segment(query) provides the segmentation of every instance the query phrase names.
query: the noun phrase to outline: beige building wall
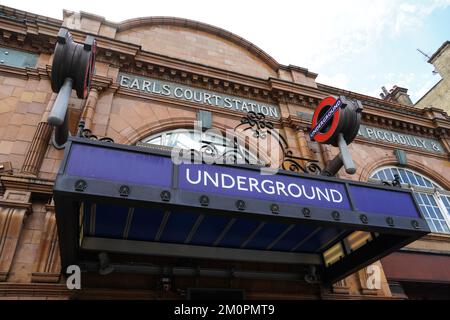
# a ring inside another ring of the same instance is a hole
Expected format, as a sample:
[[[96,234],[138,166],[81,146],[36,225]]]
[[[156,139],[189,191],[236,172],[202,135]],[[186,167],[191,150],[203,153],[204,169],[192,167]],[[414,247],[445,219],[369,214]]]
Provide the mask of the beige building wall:
[[[437,111],[414,111],[413,115],[407,115],[408,107],[315,83],[315,74],[301,67],[279,65],[275,60],[249,42],[228,33],[219,33],[217,28],[205,25],[181,27],[180,20],[137,19],[115,24],[95,15],[65,11],[63,21],[53,21],[48,28],[30,28],[35,23],[29,15],[30,25],[21,32],[35,38],[37,30],[46,30],[45,37],[55,40],[58,29],[55,25],[64,25],[74,30],[74,35],[79,42],[87,32],[97,36],[99,51],[93,85],[87,101],[80,101],[73,96],[69,106],[71,130],[74,135],[80,118],[85,119],[89,130],[98,137],[110,136],[116,143],[133,144],[149,135],[171,129],[190,127],[196,118],[196,112],[206,107],[148,95],[144,96],[120,88],[117,80],[118,70],[132,71],[138,74],[158,77],[200,88],[208,87],[219,91],[261,100],[273,99],[281,109],[282,118],[274,124],[285,137],[294,155],[318,160],[322,166],[338,152],[335,148],[310,142],[305,133],[310,124],[299,116],[299,112],[312,114],[319,100],[328,95],[347,94],[363,101],[365,109],[364,123],[383,127],[388,125],[401,132],[429,136],[440,140],[446,148],[447,155],[422,154],[408,149],[408,160],[411,166],[450,189],[449,137],[450,123],[448,117]],[[55,149],[48,140],[36,149],[30,147],[35,144],[40,128],[44,127],[55,97],[50,88],[51,55],[34,48],[40,54],[38,66],[29,70],[15,69],[0,66],[0,163],[11,164],[12,171],[0,173],[3,194],[0,198],[0,227],[13,220],[10,228],[0,234],[0,244],[8,243],[0,249],[0,298],[68,298],[73,294],[65,289],[64,281],[60,276],[54,209],[51,199],[52,188],[64,151]],[[363,270],[328,288],[318,286],[293,288],[285,298],[324,298],[335,299],[372,298],[393,298],[383,272],[381,290],[368,290],[365,281],[366,274]],[[376,144],[358,138],[350,148],[358,168],[356,175],[348,176],[340,172],[341,177],[366,182],[372,171],[381,166],[396,163],[393,153],[394,147],[382,143]],[[222,130],[235,127],[244,114],[221,112],[212,109],[213,127]],[[280,284],[250,283],[246,285],[254,290],[249,297],[262,298],[274,297],[284,288]],[[43,153],[42,162],[35,161],[39,171],[35,174],[24,172],[23,165],[33,151]],[[3,40],[5,45],[31,50],[25,43]],[[422,248],[439,246],[435,236],[431,245],[425,240],[417,244]],[[148,291],[131,291],[129,295],[153,297]],[[0,18],[0,29],[9,31],[10,26]],[[446,239],[442,250],[450,250]],[[118,297],[112,288],[107,294]],[[101,297],[102,292],[92,296]]]
[[[446,41],[433,55],[429,61],[435,67],[435,71],[440,75],[442,79],[421,98],[414,106],[421,108],[425,108],[429,107],[442,109],[450,115],[450,42]]]

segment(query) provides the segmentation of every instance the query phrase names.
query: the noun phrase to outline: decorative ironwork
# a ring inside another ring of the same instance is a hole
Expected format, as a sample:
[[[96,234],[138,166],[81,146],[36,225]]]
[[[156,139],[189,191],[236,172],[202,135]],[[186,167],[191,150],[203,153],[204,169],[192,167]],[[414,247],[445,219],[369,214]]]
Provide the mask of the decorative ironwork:
[[[287,142],[284,137],[279,134],[274,128],[274,124],[266,119],[264,114],[251,111],[247,113],[247,115],[241,118],[241,122],[235,129],[236,132],[241,127],[243,131],[250,130],[253,132],[253,137],[261,139],[266,139],[269,135],[277,141],[283,153],[283,157],[281,165],[282,169],[295,172],[299,172],[316,174],[320,174],[322,170],[317,160],[310,159],[293,155],[293,151],[289,149]]]
[[[394,180],[391,181],[393,182],[386,181],[382,181],[383,186],[384,185],[396,187],[401,188],[401,182],[399,174],[394,174]]]
[[[93,135],[90,129],[87,129],[84,127],[85,125],[84,121],[80,121],[78,127],[77,136],[91,140],[99,141],[103,142],[114,143],[114,141],[112,138],[108,137],[104,137],[100,138],[95,135]]]
[[[256,113],[252,111],[247,113],[247,115],[241,118],[241,124],[238,126],[248,124],[249,128],[253,131],[253,136],[256,138],[260,138],[264,139],[267,135],[272,133],[270,131],[274,129],[273,123],[265,119],[265,115],[261,113]]]

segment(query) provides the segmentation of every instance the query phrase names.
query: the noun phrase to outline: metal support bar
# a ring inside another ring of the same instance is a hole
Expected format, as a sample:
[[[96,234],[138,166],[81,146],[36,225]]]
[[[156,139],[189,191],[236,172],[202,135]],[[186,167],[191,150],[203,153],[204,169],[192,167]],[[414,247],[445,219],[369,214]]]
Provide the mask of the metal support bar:
[[[108,265],[117,273],[125,273],[144,274],[166,276],[199,277],[197,276],[224,278],[232,278],[253,279],[287,281],[302,281],[303,277],[301,272],[297,273],[289,272],[269,272],[245,270],[221,269],[198,268],[188,267],[175,267],[159,265],[131,264],[120,264],[112,263]],[[85,263],[81,263],[82,270],[90,272],[99,272],[99,266],[97,263],[87,262]]]
[[[51,125],[58,126],[62,125],[64,122],[72,89],[73,81],[71,78],[66,78],[63,85],[60,90],[55,101],[52,109],[47,120]]]
[[[356,168],[351,156],[350,152],[349,152],[347,144],[342,133],[340,133],[338,137],[338,145],[341,152],[330,161],[329,161],[322,174],[328,176],[335,176],[340,169],[344,166],[347,173],[349,174],[353,174],[356,172]]]
[[[213,259],[240,261],[246,261],[268,263],[274,263],[275,260],[278,263],[308,265],[323,265],[322,259],[319,254],[269,251],[242,249],[215,247],[211,247],[181,244],[162,243],[102,238],[85,237],[81,245],[82,249],[89,250],[133,254],[181,257],[190,258]]]
[[[347,143],[344,138],[344,136],[341,132],[338,137],[338,144],[340,151],[340,158],[341,158],[346,171],[349,174],[353,174],[356,172],[356,168],[351,156],[351,155],[348,149]]]

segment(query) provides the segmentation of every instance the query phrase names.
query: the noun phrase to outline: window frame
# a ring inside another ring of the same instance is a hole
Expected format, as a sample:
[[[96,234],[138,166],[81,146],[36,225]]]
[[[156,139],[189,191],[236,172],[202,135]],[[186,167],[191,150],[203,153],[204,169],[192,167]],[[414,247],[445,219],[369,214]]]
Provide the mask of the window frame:
[[[400,175],[401,183],[402,188],[406,188],[412,190],[416,198],[419,193],[424,193],[432,196],[436,203],[437,208],[440,210],[443,220],[437,219],[441,223],[444,221],[449,232],[438,231],[433,222],[428,221],[433,219],[431,215],[427,214],[431,217],[427,219],[422,211],[422,207],[419,206],[421,215],[425,219],[432,230],[433,233],[444,234],[450,234],[450,207],[448,210],[441,197],[446,197],[446,200],[450,202],[450,191],[446,190],[432,179],[414,170],[409,168],[389,165],[391,166],[383,166],[376,169],[370,174],[368,181],[378,183],[381,181],[391,181],[382,179],[378,173],[383,172],[383,176],[386,176],[383,170],[390,169],[393,176],[394,172],[392,169],[396,169],[400,173],[400,169],[404,170],[409,182],[404,184],[404,179],[402,175]],[[417,176],[424,180],[424,182],[429,181],[433,187],[426,187],[410,183],[411,179],[409,175],[410,174],[414,175],[414,180],[418,181]],[[380,177],[380,178],[375,178],[374,176]]]
[[[170,135],[178,133],[183,133],[189,132],[190,135],[197,134],[195,130],[191,128],[174,128],[150,135],[138,141],[138,144],[144,144],[162,146],[169,148],[173,148],[173,145],[168,145],[167,143],[170,139]],[[224,145],[219,142],[215,143],[210,143],[219,151],[216,146],[221,146],[226,150],[225,153],[229,152],[234,150],[234,146],[232,141],[226,137],[222,135],[218,135],[210,132],[202,132],[201,141],[210,141],[213,139],[204,139],[203,135],[206,133],[211,136],[220,137],[221,141],[227,143]],[[244,157],[244,161],[248,162],[252,158],[254,159],[251,161],[257,161],[259,165],[265,165],[265,161],[243,146],[238,143],[238,154]],[[193,149],[201,153],[203,148],[208,145],[208,143],[204,143],[200,146],[200,150]],[[156,138],[160,138],[160,144],[154,144],[148,141],[158,139]]]

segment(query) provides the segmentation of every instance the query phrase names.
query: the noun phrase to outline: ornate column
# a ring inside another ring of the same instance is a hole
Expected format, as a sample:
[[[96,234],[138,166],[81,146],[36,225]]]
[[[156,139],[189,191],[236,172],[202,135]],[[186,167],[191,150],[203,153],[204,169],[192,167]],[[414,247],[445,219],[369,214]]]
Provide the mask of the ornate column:
[[[301,154],[302,157],[310,159],[313,159],[313,156],[309,147],[307,139],[309,139],[308,138],[305,132],[306,132],[306,128],[300,127],[296,130],[295,136],[296,134],[296,138]]]
[[[40,122],[38,123],[36,131],[33,137],[29,148],[25,157],[25,159],[21,169],[21,173],[36,176],[40,168],[46,152],[48,144],[50,140],[52,132],[52,126],[47,123],[47,118],[56,98],[56,94],[53,93]]]
[[[36,262],[34,270],[35,270],[32,274],[32,282],[59,282],[61,268],[58,242],[56,221],[54,204],[53,199],[50,205],[46,205],[46,212],[44,230],[39,247],[38,259]]]
[[[92,125],[93,119],[95,112],[95,110],[99,96],[99,89],[94,87],[92,87],[88,95],[87,100],[82,113],[80,121],[83,121],[86,129],[92,129]]]
[[[31,196],[31,192],[12,190],[8,189],[0,200],[0,281],[6,281],[8,277],[15,252],[21,233],[25,216],[31,211],[31,205],[29,202]]]
[[[331,148],[330,146],[322,144],[319,144],[319,146],[324,163],[325,166],[329,161],[333,159],[330,148]]]

